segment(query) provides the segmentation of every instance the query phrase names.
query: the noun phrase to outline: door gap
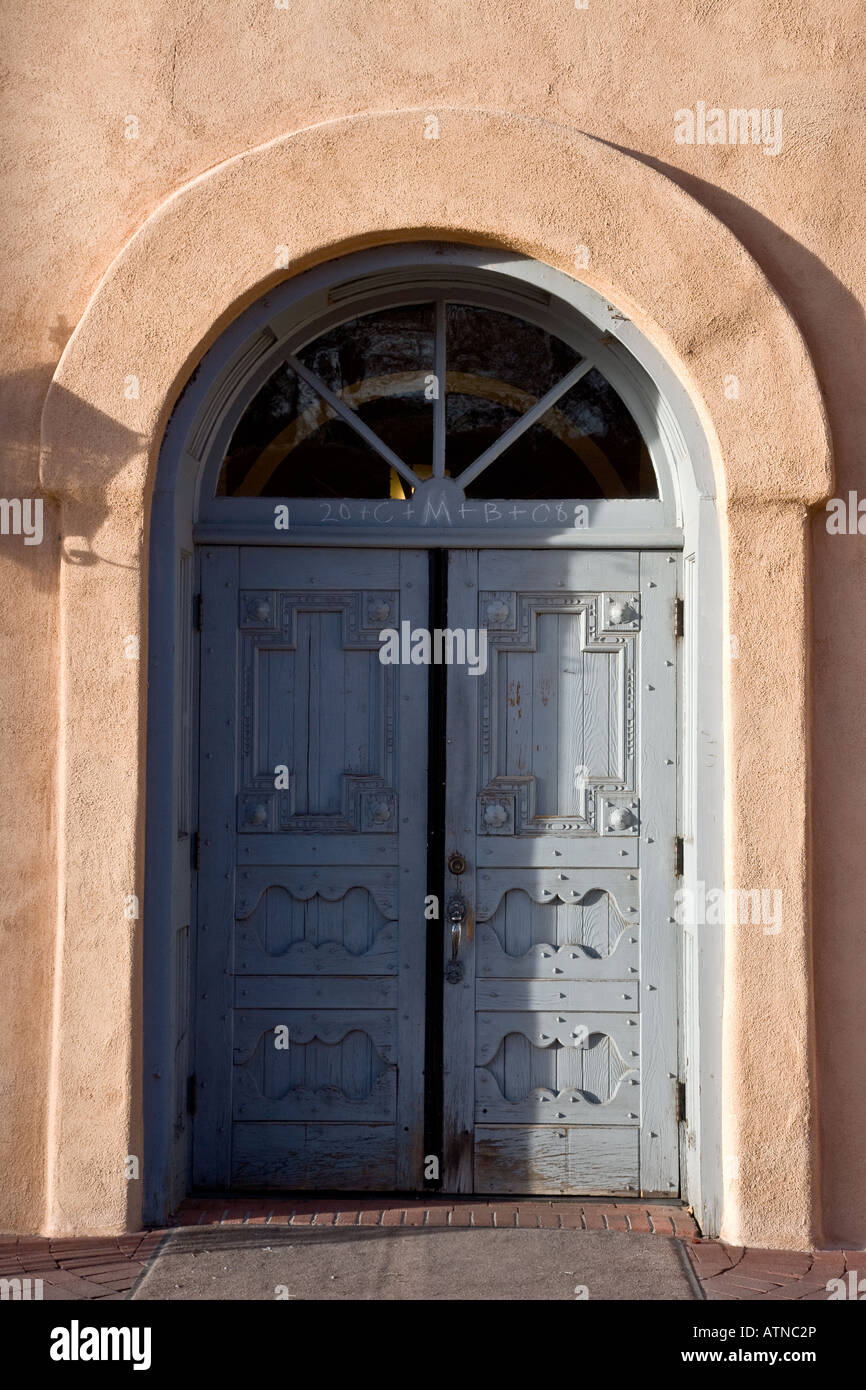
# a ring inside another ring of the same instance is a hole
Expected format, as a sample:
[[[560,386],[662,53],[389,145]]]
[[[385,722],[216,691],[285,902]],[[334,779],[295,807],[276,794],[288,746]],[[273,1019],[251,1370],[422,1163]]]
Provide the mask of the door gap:
[[[425,921],[426,939],[425,1103],[424,1155],[438,1157],[440,1178],[424,1180],[424,1189],[436,1190],[440,1187],[443,1161],[443,1082],[444,1042],[443,1013],[444,996],[442,939],[445,885],[444,850],[445,826],[446,732],[446,707],[447,685],[445,665],[430,662],[429,671],[427,842],[427,877],[426,894],[435,896],[439,917]],[[429,553],[429,631],[446,626],[448,551],[432,548]]]

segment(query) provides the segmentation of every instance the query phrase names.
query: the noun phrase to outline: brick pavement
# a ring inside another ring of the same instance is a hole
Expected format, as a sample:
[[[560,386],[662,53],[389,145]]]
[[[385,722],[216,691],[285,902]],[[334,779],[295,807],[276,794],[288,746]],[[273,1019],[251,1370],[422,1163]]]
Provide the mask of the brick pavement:
[[[73,1300],[100,1301],[125,1299],[162,1239],[163,1232],[149,1231],[114,1237],[58,1238],[0,1236],[0,1279],[26,1278],[42,1280],[42,1300]]]
[[[715,1301],[797,1301],[826,1300],[831,1296],[826,1284],[833,1278],[846,1278],[848,1271],[857,1271],[860,1278],[866,1279],[866,1251],[833,1250],[814,1252],[779,1251],[731,1246],[719,1241],[700,1240],[687,1243],[687,1249],[706,1298]]]
[[[737,1301],[805,1301],[828,1298],[827,1281],[855,1271],[866,1280],[866,1251],[789,1252],[736,1247],[702,1238],[686,1208],[676,1202],[607,1201],[603,1199],[459,1199],[433,1196],[422,1198],[254,1198],[195,1197],[185,1201],[166,1229],[112,1237],[62,1238],[0,1236],[0,1278],[42,1279],[44,1300],[104,1301],[125,1299],[167,1232],[180,1226],[216,1227],[255,1226],[341,1227],[398,1226],[577,1229],[592,1231],[632,1231],[682,1239],[707,1300]]]

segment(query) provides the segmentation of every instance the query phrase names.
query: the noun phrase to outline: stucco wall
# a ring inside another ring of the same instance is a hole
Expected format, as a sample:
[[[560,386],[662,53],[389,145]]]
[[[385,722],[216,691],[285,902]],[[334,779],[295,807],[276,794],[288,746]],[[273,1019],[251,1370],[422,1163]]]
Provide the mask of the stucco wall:
[[[3,306],[3,496],[36,496],[41,406],[64,345],[113,260],[149,215],[180,186],[234,155],[315,123],[401,108],[478,108],[540,118],[608,141],[648,162],[730,228],[789,307],[814,361],[832,429],[837,495],[857,486],[864,431],[863,219],[862,84],[864,57],[853,0],[822,6],[684,3],[649,6],[551,3],[344,5],[308,0],[282,10],[263,0],[230,7],[149,3],[141,9],[92,4],[73,15],[33,5],[6,12],[1,36],[8,71],[3,232],[10,266]],[[754,955],[732,956],[738,991],[727,1043],[748,1075],[731,1102],[731,1134],[779,1148],[778,1158],[744,1167],[746,1214],[730,1230],[770,1244],[825,1237],[859,1244],[866,1240],[866,1116],[857,1004],[866,976],[859,944],[864,736],[859,719],[866,647],[855,620],[858,537],[827,536],[822,513],[808,520],[797,500],[795,454],[803,430],[803,494],[813,505],[820,496],[808,481],[820,444],[794,412],[782,511],[741,510],[729,537],[743,575],[753,559],[754,581],[731,596],[731,628],[743,636],[732,701],[732,729],[743,733],[731,786],[754,843],[763,825],[791,833],[791,860],[781,872],[804,880],[812,831],[813,937],[792,922],[789,952],[767,972]],[[98,1009],[100,1043],[123,1062],[111,1071],[87,1048],[72,1068],[77,1089],[97,1095],[107,1114],[135,1108],[135,1041],[111,991],[54,1010],[55,960],[63,960],[67,877],[57,888],[58,784],[76,758],[66,817],[90,817],[87,798],[105,792],[94,765],[115,758],[118,805],[128,818],[140,812],[139,793],[124,784],[124,748],[75,749],[58,737],[62,678],[58,642],[59,587],[86,595],[89,540],[77,542],[74,487],[64,500],[62,555],[57,510],[47,499],[43,544],[0,537],[6,659],[2,666],[4,867],[2,1093],[0,1227],[25,1230],[62,1225],[45,1156],[78,1142],[84,1166],[100,1136],[65,1136],[52,1091]],[[689,245],[683,294],[703,306],[690,347],[698,354],[726,320],[737,322],[738,356],[724,367],[739,378],[744,417],[759,426],[779,414],[778,384],[763,351],[750,349],[751,303],[725,303],[718,261]],[[86,494],[91,466],[87,440],[97,435],[116,456],[135,453],[137,434],[120,407],[126,373],[145,375],[164,346],[146,324],[127,363],[109,328],[103,340],[117,370],[118,407],[95,416],[84,395],[71,467]],[[781,109],[783,141],[775,156],[756,146],[683,145],[674,140],[674,111],[700,103]],[[737,712],[765,707],[765,726],[784,718],[791,691],[812,680],[811,822],[786,825],[789,787],[806,773],[809,729],[793,720],[784,762],[762,767],[754,721]],[[627,241],[643,275],[669,276],[696,224],[685,215],[642,240],[636,205]],[[803,970],[814,955],[815,1060],[804,1100],[801,1071],[811,1000],[800,990],[788,1030],[765,1016],[790,968]],[[794,1194],[797,1219],[787,1217],[792,1194],[767,1180],[786,1163],[777,1123],[766,1120],[771,1097],[790,1114],[789,1147],[809,1150],[799,1171],[818,1172],[811,1146],[821,1139],[820,1187]],[[506,207],[515,149],[466,143],[459,183],[500,182]],[[811,529],[812,647],[794,654],[778,634],[799,630],[797,550],[805,523]],[[379,176],[398,226],[407,188],[406,162],[436,159],[419,126],[417,153],[382,148]],[[307,179],[348,222],[357,192],[346,169],[334,180],[325,139]],[[116,570],[139,562],[128,537],[144,534],[144,518],[129,515],[121,543],[117,515],[107,518],[98,551]],[[95,706],[127,699],[105,654],[80,654]],[[293,221],[292,186],[269,185],[270,207],[249,207],[247,231]],[[572,229],[602,262],[624,236],[622,218],[599,215],[590,231]],[[106,847],[93,844],[93,859],[64,868],[81,882],[95,865],[105,878]],[[118,601],[104,562],[91,578],[103,606]],[[208,243],[196,237],[197,284],[209,281]],[[733,870],[750,882],[769,865],[745,863]],[[755,454],[756,478],[779,461]],[[572,232],[567,205],[551,218]],[[119,896],[127,883],[122,861],[114,872]],[[119,610],[120,637],[137,618]],[[135,988],[136,964],[130,953],[125,978]],[[92,1209],[104,1209],[96,1176]],[[118,516],[131,504],[118,488]],[[532,175],[520,187],[532,200]]]

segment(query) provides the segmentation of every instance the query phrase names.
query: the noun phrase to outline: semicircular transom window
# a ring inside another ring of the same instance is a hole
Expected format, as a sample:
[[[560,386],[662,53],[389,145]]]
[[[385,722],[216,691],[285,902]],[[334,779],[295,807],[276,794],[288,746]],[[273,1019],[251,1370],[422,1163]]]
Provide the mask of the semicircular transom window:
[[[552,332],[500,309],[462,302],[420,303],[378,309],[327,330],[282,360],[246,408],[235,429],[222,464],[217,489],[218,497],[408,499],[421,482],[432,477],[452,477],[468,498],[531,500],[545,498],[655,498],[659,491],[648,449],[624,401],[593,363]]]

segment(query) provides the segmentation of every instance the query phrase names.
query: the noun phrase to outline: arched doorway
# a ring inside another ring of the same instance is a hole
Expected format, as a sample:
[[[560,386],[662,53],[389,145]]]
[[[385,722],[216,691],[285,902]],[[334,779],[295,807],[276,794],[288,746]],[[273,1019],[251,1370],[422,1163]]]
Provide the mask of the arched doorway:
[[[608,329],[598,296],[544,266],[467,248],[409,246],[349,257],[294,280],[253,307],[211,350],[182,399],[166,436],[154,505],[152,613],[174,613],[180,629],[172,658],[154,626],[150,746],[173,751],[171,782],[151,760],[148,901],[170,847],[153,811],[172,802],[172,875],[162,874],[173,983],[161,1005],[174,1074],[169,1188],[419,1190],[433,1182],[452,1192],[664,1194],[687,1191],[680,1161],[688,1058],[697,957],[673,924],[692,743],[681,714],[698,689],[679,657],[682,595],[696,584],[700,506],[682,487],[706,462],[654,378]]]
[[[137,1229],[140,1221],[161,1222],[187,1189],[189,1006],[183,972],[193,919],[190,861],[189,683],[192,678],[193,525],[201,479],[200,449],[244,378],[246,351],[254,367],[272,316],[315,294],[315,314],[327,313],[330,289],[366,276],[422,264],[441,277],[486,268],[568,305],[651,382],[652,420],[675,471],[666,491],[681,529],[685,636],[680,660],[684,887],[782,884],[786,930],[756,944],[748,933],[713,928],[681,933],[681,1075],[686,1085],[685,1119],[679,1124],[683,1186],[705,1232],[743,1243],[805,1248],[817,1221],[810,960],[807,725],[809,721],[807,511],[833,494],[832,463],[820,391],[809,351],[783,303],[735,236],[672,181],[631,155],[573,130],[507,113],[454,109],[431,162],[417,159],[423,111],[379,112],[306,127],[225,161],[172,195],[146,220],[108,268],[57,367],[42,414],[40,477],[72,545],[60,571],[58,641],[63,755],[57,774],[59,912],[47,1110],[44,1229],[57,1233]],[[766,595],[776,589],[784,556],[785,622],[767,623]],[[121,656],[94,696],[94,646]],[[125,636],[146,633],[146,663],[127,659]],[[124,1156],[143,1154],[140,1183],[126,1179]],[[615,545],[645,546],[644,530],[616,533]],[[392,245],[424,228],[441,244]],[[117,919],[132,892],[144,907],[137,919]],[[575,271],[575,242],[591,249],[591,267]],[[121,389],[131,367],[142,388],[136,396]],[[753,387],[730,398],[731,372]],[[737,639],[738,659],[729,660],[724,634]],[[789,1039],[785,1050],[767,1046],[768,1036]],[[324,264],[362,245],[372,249]],[[103,1084],[91,1085],[97,1058]]]

